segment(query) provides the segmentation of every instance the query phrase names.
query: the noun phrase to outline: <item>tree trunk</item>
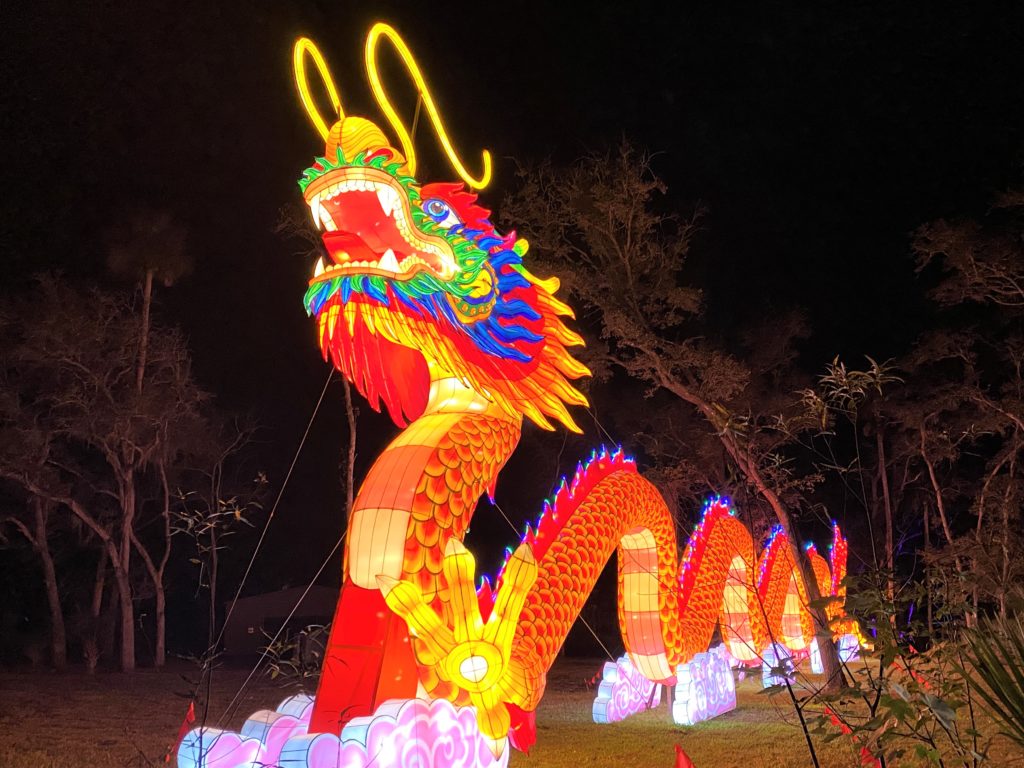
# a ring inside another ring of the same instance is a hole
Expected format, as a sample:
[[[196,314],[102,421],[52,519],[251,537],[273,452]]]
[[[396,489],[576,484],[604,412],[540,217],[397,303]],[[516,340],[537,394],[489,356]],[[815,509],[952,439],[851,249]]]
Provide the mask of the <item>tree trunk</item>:
[[[172,542],[170,488],[167,477],[165,461],[161,460],[159,464],[159,469],[163,494],[163,506],[162,513],[164,524],[164,550],[158,570],[160,577],[160,583],[157,600],[157,633],[155,665],[162,668],[166,663],[166,594],[163,582],[163,577],[171,554]]]
[[[66,668],[67,658],[66,630],[61,605],[55,567],[49,546],[48,531],[48,513],[47,504],[52,503],[37,494],[32,494],[30,503],[33,513],[33,524],[31,529],[23,520],[13,517],[5,519],[17,528],[31,545],[40,558],[50,617],[51,660],[55,669],[62,671]],[[0,520],[1,525],[5,520]]]
[[[52,662],[55,669],[62,671],[67,667],[67,645],[65,624],[61,606],[59,589],[54,562],[49,546],[47,525],[48,511],[45,507],[50,503],[37,496],[32,496],[32,503],[35,527],[35,539],[33,543],[41,559],[50,617]]]
[[[144,563],[154,588],[156,621],[154,660],[154,667],[161,668],[166,664],[166,592],[163,579],[169,559],[172,544],[170,520],[170,493],[164,460],[157,461],[163,493],[163,504],[162,515],[164,523],[163,537],[164,541],[164,548],[159,564],[155,563],[147,550],[132,530],[131,537],[134,545]]]
[[[788,538],[792,554],[805,584],[805,588],[809,603],[820,602],[821,594],[809,560],[799,543],[789,511],[781,499],[768,484],[759,471],[752,456],[736,442],[729,432],[720,428],[720,416],[713,406],[693,393],[680,381],[660,373],[660,385],[695,407],[714,428],[721,443],[737,468],[771,507]],[[838,693],[847,685],[842,672],[842,664],[824,610],[809,605],[808,609],[814,624],[815,634],[826,641],[818,643],[826,679],[823,690],[828,693]]]
[[[104,545],[101,549],[94,580],[93,591],[90,607],[90,623],[83,637],[83,654],[86,660],[87,670],[91,675],[95,672],[102,654],[101,649],[101,628],[102,602],[106,581],[107,550]]]
[[[934,637],[933,612],[933,598],[931,578],[931,567],[925,569],[926,605],[926,609],[927,629],[929,638]],[[924,520],[923,521],[925,553],[931,552],[930,519],[930,512],[927,503],[922,504]]]
[[[975,552],[980,553],[983,547],[982,535],[983,523],[985,518],[988,495],[990,487],[1010,458],[1015,455],[1015,453],[1004,455],[987,474],[978,497],[977,506],[977,521],[975,527]],[[975,613],[979,611],[980,596],[976,582],[973,589]],[[979,555],[975,554],[972,558],[975,571],[979,570]]]
[[[797,537],[797,531],[791,530],[792,524],[782,523],[789,539],[791,553],[798,565],[809,601],[808,609],[813,619],[826,681],[823,690],[830,693],[839,692],[845,685],[842,670],[842,665],[825,612],[820,608],[811,607],[821,600],[822,596],[811,563]]]
[[[894,538],[893,511],[889,486],[887,464],[882,430],[883,426],[879,424],[876,428],[876,445],[878,457],[878,473],[881,481],[883,505],[886,532],[885,549],[887,573],[887,596],[890,602],[895,601],[894,560]]]
[[[920,454],[925,463],[935,499],[940,521],[948,543],[953,546],[954,540],[952,530],[947,516],[943,497],[934,466],[926,450],[926,435],[925,428],[923,424],[919,429],[920,437]],[[964,571],[963,564],[959,556],[955,554],[954,563],[958,576],[963,577]],[[965,614],[965,621],[969,627],[976,623],[977,613],[972,614],[968,609]],[[962,594],[964,585],[962,583],[958,587]],[[962,599],[962,595],[957,599]]]
[[[149,554],[137,537],[133,533],[132,540],[144,563],[154,589],[156,621],[156,634],[154,656],[154,667],[161,668],[165,665],[166,609],[166,595],[163,580],[165,560],[160,567],[156,566]]]
[[[50,548],[48,523],[50,508],[58,502],[27,478],[13,473],[4,473],[5,477],[19,483],[29,492],[33,518],[31,530],[24,521],[14,517],[6,519],[18,528],[40,557],[41,564],[50,617],[50,630],[51,660],[55,669],[62,671],[67,667],[67,636],[55,566]],[[5,520],[0,520],[1,526]]]
[[[122,670],[134,671],[135,665],[134,642],[134,617],[131,594],[130,575],[130,553],[131,549],[129,532],[133,523],[135,498],[134,491],[134,474],[128,474],[126,482],[120,484],[122,510],[130,510],[132,514],[125,513],[124,523],[127,527],[123,530],[119,549],[111,531],[99,523],[75,498],[51,493],[23,477],[15,477],[33,494],[42,496],[55,503],[64,505],[100,538],[112,565],[115,577],[118,598],[121,604],[121,614]]]
[[[216,653],[217,649],[212,647],[217,635],[217,591],[218,569],[218,553],[217,526],[213,524],[210,528],[210,552],[209,597],[210,601],[209,612],[208,648],[211,653]]]
[[[150,316],[154,270],[151,268],[146,270],[143,286],[143,307],[136,376],[136,393],[142,395],[148,347],[148,339],[150,323]]]
[[[134,616],[131,588],[129,574],[119,566],[113,568],[120,605],[120,612],[121,672],[135,672],[135,649]]]
[[[107,583],[106,591],[109,596],[106,607],[100,615],[99,632],[99,646],[101,658],[114,659],[118,657],[117,649],[118,631],[117,625],[120,618],[120,594],[116,580],[111,580]]]
[[[723,442],[736,464],[773,510],[788,539],[791,554],[800,571],[809,603],[807,608],[813,620],[826,680],[822,690],[828,693],[837,693],[845,687],[845,680],[842,673],[842,665],[825,612],[818,605],[822,597],[809,559],[799,543],[799,537],[787,508],[779,496],[768,485],[749,456],[726,437]]]
[[[128,469],[120,479],[120,498],[123,518],[120,545],[114,571],[121,603],[121,671],[126,672],[133,672],[135,668],[134,609],[130,580],[132,541],[134,534],[134,521],[136,502],[134,470]]]
[[[156,597],[155,603],[156,615],[156,641],[154,657],[154,667],[161,668],[165,666],[166,658],[166,594],[161,575],[159,582],[155,583]]]
[[[1009,543],[1011,534],[1010,519],[1010,512],[1013,499],[1017,452],[1015,448],[1009,467],[1006,490],[1004,494],[1001,537],[1002,561],[999,601],[999,613],[1001,618],[1006,619],[1007,615],[1007,595],[1009,588],[1011,565],[1011,557]]]

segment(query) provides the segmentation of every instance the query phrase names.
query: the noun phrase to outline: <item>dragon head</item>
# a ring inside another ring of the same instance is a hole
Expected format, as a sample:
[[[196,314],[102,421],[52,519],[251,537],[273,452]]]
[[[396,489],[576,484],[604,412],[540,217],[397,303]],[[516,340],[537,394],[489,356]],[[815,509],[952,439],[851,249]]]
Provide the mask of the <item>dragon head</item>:
[[[558,279],[539,280],[522,264],[528,243],[512,234],[497,234],[486,211],[460,183],[420,184],[409,175],[405,159],[371,121],[353,116],[338,121],[329,132],[325,154],[298,181],[316,224],[321,229],[328,259],[319,258],[304,299],[308,313],[316,318],[321,350],[377,409],[382,400],[394,421],[401,426],[424,413],[432,381],[454,376],[513,416],[525,416],[550,430],[550,417],[579,432],[565,405],[586,403],[586,399],[569,381],[590,372],[566,350],[583,341],[560,320],[573,311],[555,297]]]

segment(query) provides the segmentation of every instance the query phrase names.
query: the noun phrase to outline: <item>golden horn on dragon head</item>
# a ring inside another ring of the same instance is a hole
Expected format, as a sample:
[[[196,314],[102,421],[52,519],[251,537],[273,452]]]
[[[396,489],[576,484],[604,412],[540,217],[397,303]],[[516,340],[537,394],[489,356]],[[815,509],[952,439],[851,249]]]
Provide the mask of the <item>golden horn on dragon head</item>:
[[[416,88],[441,144],[453,168],[469,187],[481,190],[489,184],[491,176],[491,155],[486,149],[482,151],[483,170],[479,177],[472,176],[462,163],[446,131],[421,71],[408,47],[394,28],[384,22],[377,22],[371,29],[367,36],[364,55],[370,85],[378,104],[388,119],[399,138],[405,151],[410,174],[414,176],[416,167],[416,155],[412,139],[391,103],[381,82],[376,60],[377,45],[381,37],[387,38],[401,58],[414,82]]]
[[[370,121],[363,118],[345,116],[338,91],[324,59],[316,45],[309,38],[300,38],[293,48],[293,65],[296,83],[302,103],[308,115],[327,145],[327,156],[332,158],[340,145],[346,158],[352,158],[361,150],[391,147],[382,131]],[[370,85],[378,104],[391,124],[404,150],[405,158],[392,149],[398,159],[406,162],[402,171],[414,176],[416,168],[416,154],[411,136],[388,98],[377,68],[377,45],[382,36],[390,42],[406,66],[442,146],[453,168],[469,187],[481,189],[489,185],[492,169],[490,152],[482,150],[482,171],[479,177],[472,176],[461,161],[447,133],[421,71],[408,47],[394,28],[384,23],[377,23],[371,29],[366,40],[364,55]],[[308,55],[319,72],[336,117],[330,127],[317,108],[310,90],[306,69]]]

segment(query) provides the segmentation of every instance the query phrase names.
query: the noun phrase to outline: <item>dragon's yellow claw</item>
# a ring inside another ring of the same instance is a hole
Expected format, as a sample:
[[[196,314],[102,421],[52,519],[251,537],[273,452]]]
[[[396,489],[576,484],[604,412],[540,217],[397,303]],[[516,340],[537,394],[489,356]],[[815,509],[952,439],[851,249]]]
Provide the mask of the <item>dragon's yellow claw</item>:
[[[429,605],[416,583],[382,576],[377,576],[377,582],[389,607],[405,620],[415,640],[414,647],[418,661],[425,666],[433,668],[439,676],[453,684],[453,698],[461,691],[466,692],[477,711],[477,719],[481,732],[493,740],[492,747],[499,755],[511,723],[506,703],[521,703],[522,681],[526,673],[511,656],[512,641],[528,592],[537,579],[537,563],[528,544],[523,544],[514,552],[507,563],[503,583],[497,594],[494,606],[486,622],[482,618],[475,588],[475,559],[457,539],[451,539],[446,546],[443,563],[443,572],[451,591],[452,626],[447,626]]]

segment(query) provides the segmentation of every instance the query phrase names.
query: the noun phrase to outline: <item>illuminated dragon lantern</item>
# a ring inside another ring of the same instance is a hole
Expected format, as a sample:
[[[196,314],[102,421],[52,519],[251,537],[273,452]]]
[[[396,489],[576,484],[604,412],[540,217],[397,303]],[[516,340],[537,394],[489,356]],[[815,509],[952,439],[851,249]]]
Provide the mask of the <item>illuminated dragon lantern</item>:
[[[571,382],[589,373],[567,350],[583,341],[562,322],[573,312],[557,298],[558,280],[537,278],[525,264],[526,240],[496,231],[473,191],[488,184],[491,157],[484,151],[481,177],[473,177],[457,158],[419,69],[404,43],[390,27],[378,23],[367,38],[366,62],[371,86],[402,147],[399,151],[370,120],[343,114],[338,93],[315,46],[305,38],[295,45],[295,70],[303,102],[327,148],[298,182],[327,249],[313,271],[305,299],[323,353],[376,408],[382,402],[402,431],[374,463],[357,495],[349,520],[341,592],[308,731],[345,736],[346,728],[404,700],[443,701],[472,713],[493,755],[507,757],[506,740],[523,749],[533,743],[533,716],[544,691],[547,672],[609,557],[619,550],[619,620],[631,664],[649,682],[673,684],[679,667],[707,649],[718,625],[733,658],[748,664],[775,641],[798,651],[812,644],[813,630],[798,572],[781,533],[761,553],[726,501],[710,501],[680,560],[672,517],[658,492],[620,451],[600,450],[560,488],[494,580],[477,587],[473,556],[461,544],[480,496],[493,493],[497,476],[518,442],[524,417],[549,430],[555,422],[579,432],[568,408],[588,403]],[[416,178],[416,149],[382,88],[375,57],[380,40],[392,43],[416,84],[425,111],[462,183],[421,184]],[[817,554],[812,558],[822,594],[839,594],[846,544],[836,528],[833,571]],[[308,60],[318,67],[337,118],[329,125],[317,110],[305,76]]]

